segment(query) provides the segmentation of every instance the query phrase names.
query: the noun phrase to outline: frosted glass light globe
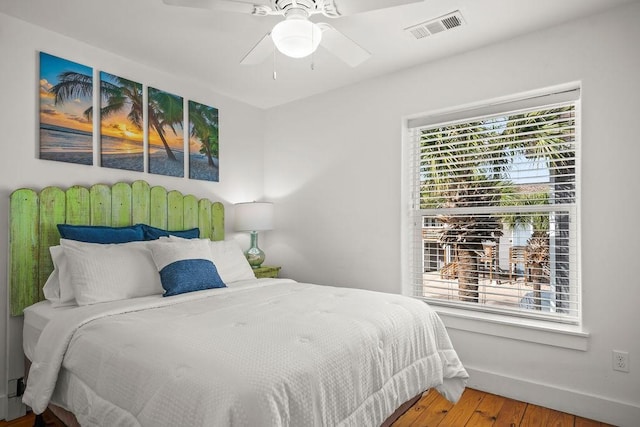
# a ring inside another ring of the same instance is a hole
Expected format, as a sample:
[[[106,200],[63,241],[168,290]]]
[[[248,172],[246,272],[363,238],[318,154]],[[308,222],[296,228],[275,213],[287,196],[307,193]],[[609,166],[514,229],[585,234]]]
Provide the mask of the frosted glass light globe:
[[[294,58],[302,58],[307,56],[314,52],[320,43],[322,35],[322,30],[315,24],[303,18],[291,17],[275,25],[271,33],[272,39],[277,49],[285,55]]]

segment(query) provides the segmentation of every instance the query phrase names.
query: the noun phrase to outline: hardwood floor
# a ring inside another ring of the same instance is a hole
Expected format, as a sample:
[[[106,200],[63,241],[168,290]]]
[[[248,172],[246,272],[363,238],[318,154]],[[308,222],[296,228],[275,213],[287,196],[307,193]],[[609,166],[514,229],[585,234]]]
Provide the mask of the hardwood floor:
[[[467,388],[459,401],[455,406],[442,397],[438,392],[432,389],[395,422],[392,427],[483,427],[487,426],[498,427],[603,427],[609,425],[527,403]]]
[[[609,425],[527,403],[467,388],[459,402],[454,406],[434,390],[430,391],[394,423],[392,427],[489,427],[545,427],[549,426],[558,427],[611,427]],[[33,413],[10,422],[0,421],[0,427],[32,427],[34,422]],[[45,412],[45,422],[48,427],[64,427],[52,414]]]
[[[34,425],[35,417],[32,413],[30,413],[22,417],[8,422],[6,421],[0,421],[0,427],[31,427]],[[65,427],[63,423],[48,410],[44,414],[44,419],[46,427]]]

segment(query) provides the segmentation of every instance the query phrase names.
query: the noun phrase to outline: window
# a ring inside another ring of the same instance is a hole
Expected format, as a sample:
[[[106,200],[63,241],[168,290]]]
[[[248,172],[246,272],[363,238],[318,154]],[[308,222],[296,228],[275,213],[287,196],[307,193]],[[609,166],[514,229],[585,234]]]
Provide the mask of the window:
[[[431,303],[567,323],[578,323],[580,316],[578,246],[579,148],[578,127],[579,88],[571,87],[549,93],[457,111],[411,119],[408,123],[407,161],[409,205],[409,277],[413,295]]]

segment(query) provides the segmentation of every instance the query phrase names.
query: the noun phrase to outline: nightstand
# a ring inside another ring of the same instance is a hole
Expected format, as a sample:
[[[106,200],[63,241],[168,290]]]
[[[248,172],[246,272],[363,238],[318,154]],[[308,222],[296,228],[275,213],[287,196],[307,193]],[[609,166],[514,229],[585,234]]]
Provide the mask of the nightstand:
[[[254,269],[253,268],[254,275],[255,273],[256,278],[277,278],[280,270],[282,268],[279,266],[261,266],[261,267]]]

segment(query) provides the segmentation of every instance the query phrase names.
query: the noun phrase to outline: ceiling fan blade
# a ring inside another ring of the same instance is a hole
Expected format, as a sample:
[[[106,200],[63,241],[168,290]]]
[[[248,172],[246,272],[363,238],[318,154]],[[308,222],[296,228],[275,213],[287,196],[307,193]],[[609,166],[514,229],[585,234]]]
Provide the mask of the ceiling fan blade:
[[[322,37],[320,45],[324,47],[328,51],[352,67],[355,67],[359,65],[371,56],[371,53],[366,50],[349,38],[328,24],[324,23],[318,23],[318,24],[322,30]]]
[[[243,58],[240,63],[244,65],[255,65],[264,62],[274,51],[275,46],[271,38],[270,33],[267,33]]]
[[[334,0],[337,11],[340,16],[352,15],[358,13],[387,8],[420,2],[424,0]]]
[[[251,14],[255,8],[255,3],[250,1],[232,0],[162,0],[165,5],[198,8],[234,12]]]

